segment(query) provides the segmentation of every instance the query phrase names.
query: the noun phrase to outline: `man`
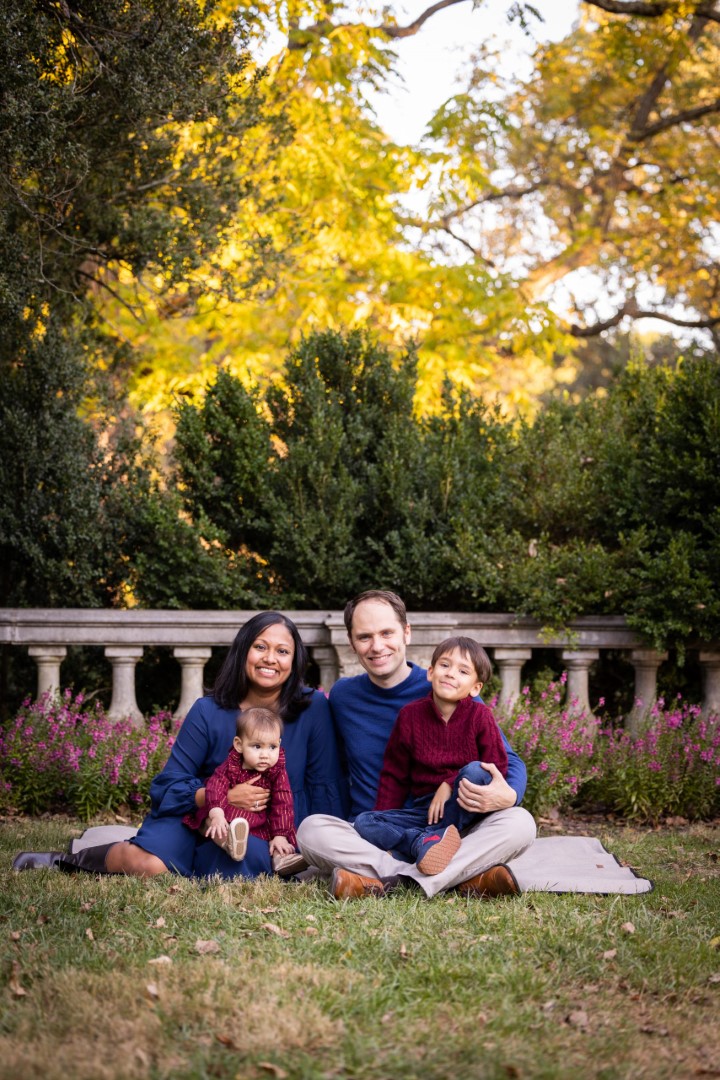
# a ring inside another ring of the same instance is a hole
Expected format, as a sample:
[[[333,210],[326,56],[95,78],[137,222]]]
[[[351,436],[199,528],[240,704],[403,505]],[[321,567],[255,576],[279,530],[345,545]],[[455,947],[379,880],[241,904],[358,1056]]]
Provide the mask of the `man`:
[[[362,839],[350,823],[327,815],[312,815],[300,824],[297,841],[307,862],[332,876],[332,891],[338,899],[382,894],[400,878],[413,880],[429,897],[456,886],[465,895],[490,896],[517,893],[517,886],[505,863],[523,852],[536,837],[534,818],[518,805],[526,789],[526,768],[504,738],[509,763],[506,780],[492,762],[484,765],[493,778],[490,784],[479,786],[462,779],[457,800],[467,812],[487,815],[467,833],[448,868],[435,876],[425,876],[411,863],[403,862]],[[351,818],[373,808],[386,745],[400,707],[427,695],[430,689],[425,670],[407,660],[406,652],[411,636],[405,605],[394,592],[370,589],[351,600],[344,611],[349,641],[366,673],[339,680],[330,691],[330,703],[337,726],[345,745],[351,782]]]

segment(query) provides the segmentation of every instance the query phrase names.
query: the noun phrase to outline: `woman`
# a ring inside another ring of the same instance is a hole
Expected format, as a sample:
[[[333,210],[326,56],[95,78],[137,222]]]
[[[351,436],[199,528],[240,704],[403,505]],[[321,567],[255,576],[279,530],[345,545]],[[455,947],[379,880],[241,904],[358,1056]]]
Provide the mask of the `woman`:
[[[280,612],[260,612],[239,630],[217,677],[212,694],[196,701],[184,720],[165,766],[151,784],[151,810],[133,839],[71,853],[22,853],[13,864],[15,870],[46,866],[149,877],[169,871],[186,876],[252,877],[272,871],[267,842],[251,835],[244,861],[235,863],[219,846],[184,825],[181,818],[190,810],[204,805],[205,781],[226,757],[235,737],[237,710],[260,706],[276,711],[285,722],[283,744],[294,800],[296,824],[312,813],[346,814],[336,740],[328,703],[323,693],[309,689],[302,683],[308,655],[294,623]],[[249,782],[233,787],[228,794],[231,804],[245,810],[262,810],[269,794]]]

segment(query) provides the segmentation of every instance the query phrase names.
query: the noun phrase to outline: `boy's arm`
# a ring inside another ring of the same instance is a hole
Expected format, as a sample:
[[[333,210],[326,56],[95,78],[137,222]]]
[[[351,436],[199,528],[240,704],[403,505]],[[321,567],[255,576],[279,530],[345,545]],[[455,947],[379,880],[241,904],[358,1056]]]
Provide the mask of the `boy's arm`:
[[[503,777],[507,777],[509,760],[501,730],[491,711],[485,706],[481,706],[481,712],[478,718],[478,724],[476,732],[476,743],[478,754],[478,760],[482,763],[490,763],[495,764]]]
[[[375,804],[375,810],[399,809],[403,807],[410,791],[410,779],[411,749],[408,737],[406,707],[401,709],[386,746]]]

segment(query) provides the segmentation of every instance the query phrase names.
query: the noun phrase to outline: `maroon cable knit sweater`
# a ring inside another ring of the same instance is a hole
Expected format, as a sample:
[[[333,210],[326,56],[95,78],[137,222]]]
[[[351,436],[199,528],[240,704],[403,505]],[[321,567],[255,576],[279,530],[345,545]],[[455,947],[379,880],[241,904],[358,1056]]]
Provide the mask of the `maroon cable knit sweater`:
[[[490,708],[468,697],[459,702],[446,724],[433,700],[432,694],[403,707],[400,711],[386,747],[375,806],[376,810],[398,809],[403,807],[409,794],[416,798],[434,793],[442,782],[453,785],[461,768],[475,760],[495,764],[504,777],[507,773],[508,759],[500,730]]]

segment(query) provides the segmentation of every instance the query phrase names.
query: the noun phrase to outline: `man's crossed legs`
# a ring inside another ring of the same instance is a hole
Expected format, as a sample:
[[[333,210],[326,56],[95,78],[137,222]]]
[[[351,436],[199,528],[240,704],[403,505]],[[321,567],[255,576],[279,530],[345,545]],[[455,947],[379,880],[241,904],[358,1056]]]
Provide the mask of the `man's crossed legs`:
[[[362,895],[362,891],[381,893],[384,886],[396,883],[399,878],[412,879],[429,897],[464,884],[463,892],[476,895],[496,895],[518,891],[511,874],[504,864],[526,850],[535,839],[536,827],[533,817],[521,806],[488,813],[463,839],[459,849],[446,869],[433,876],[426,876],[414,864],[398,860],[362,838],[350,823],[328,815],[312,815],[302,822],[297,831],[298,845],[308,863],[330,877],[334,871],[345,871],[365,879],[369,883],[358,892],[344,891],[342,884],[335,889],[336,895]],[[334,874],[336,884],[340,875]]]

